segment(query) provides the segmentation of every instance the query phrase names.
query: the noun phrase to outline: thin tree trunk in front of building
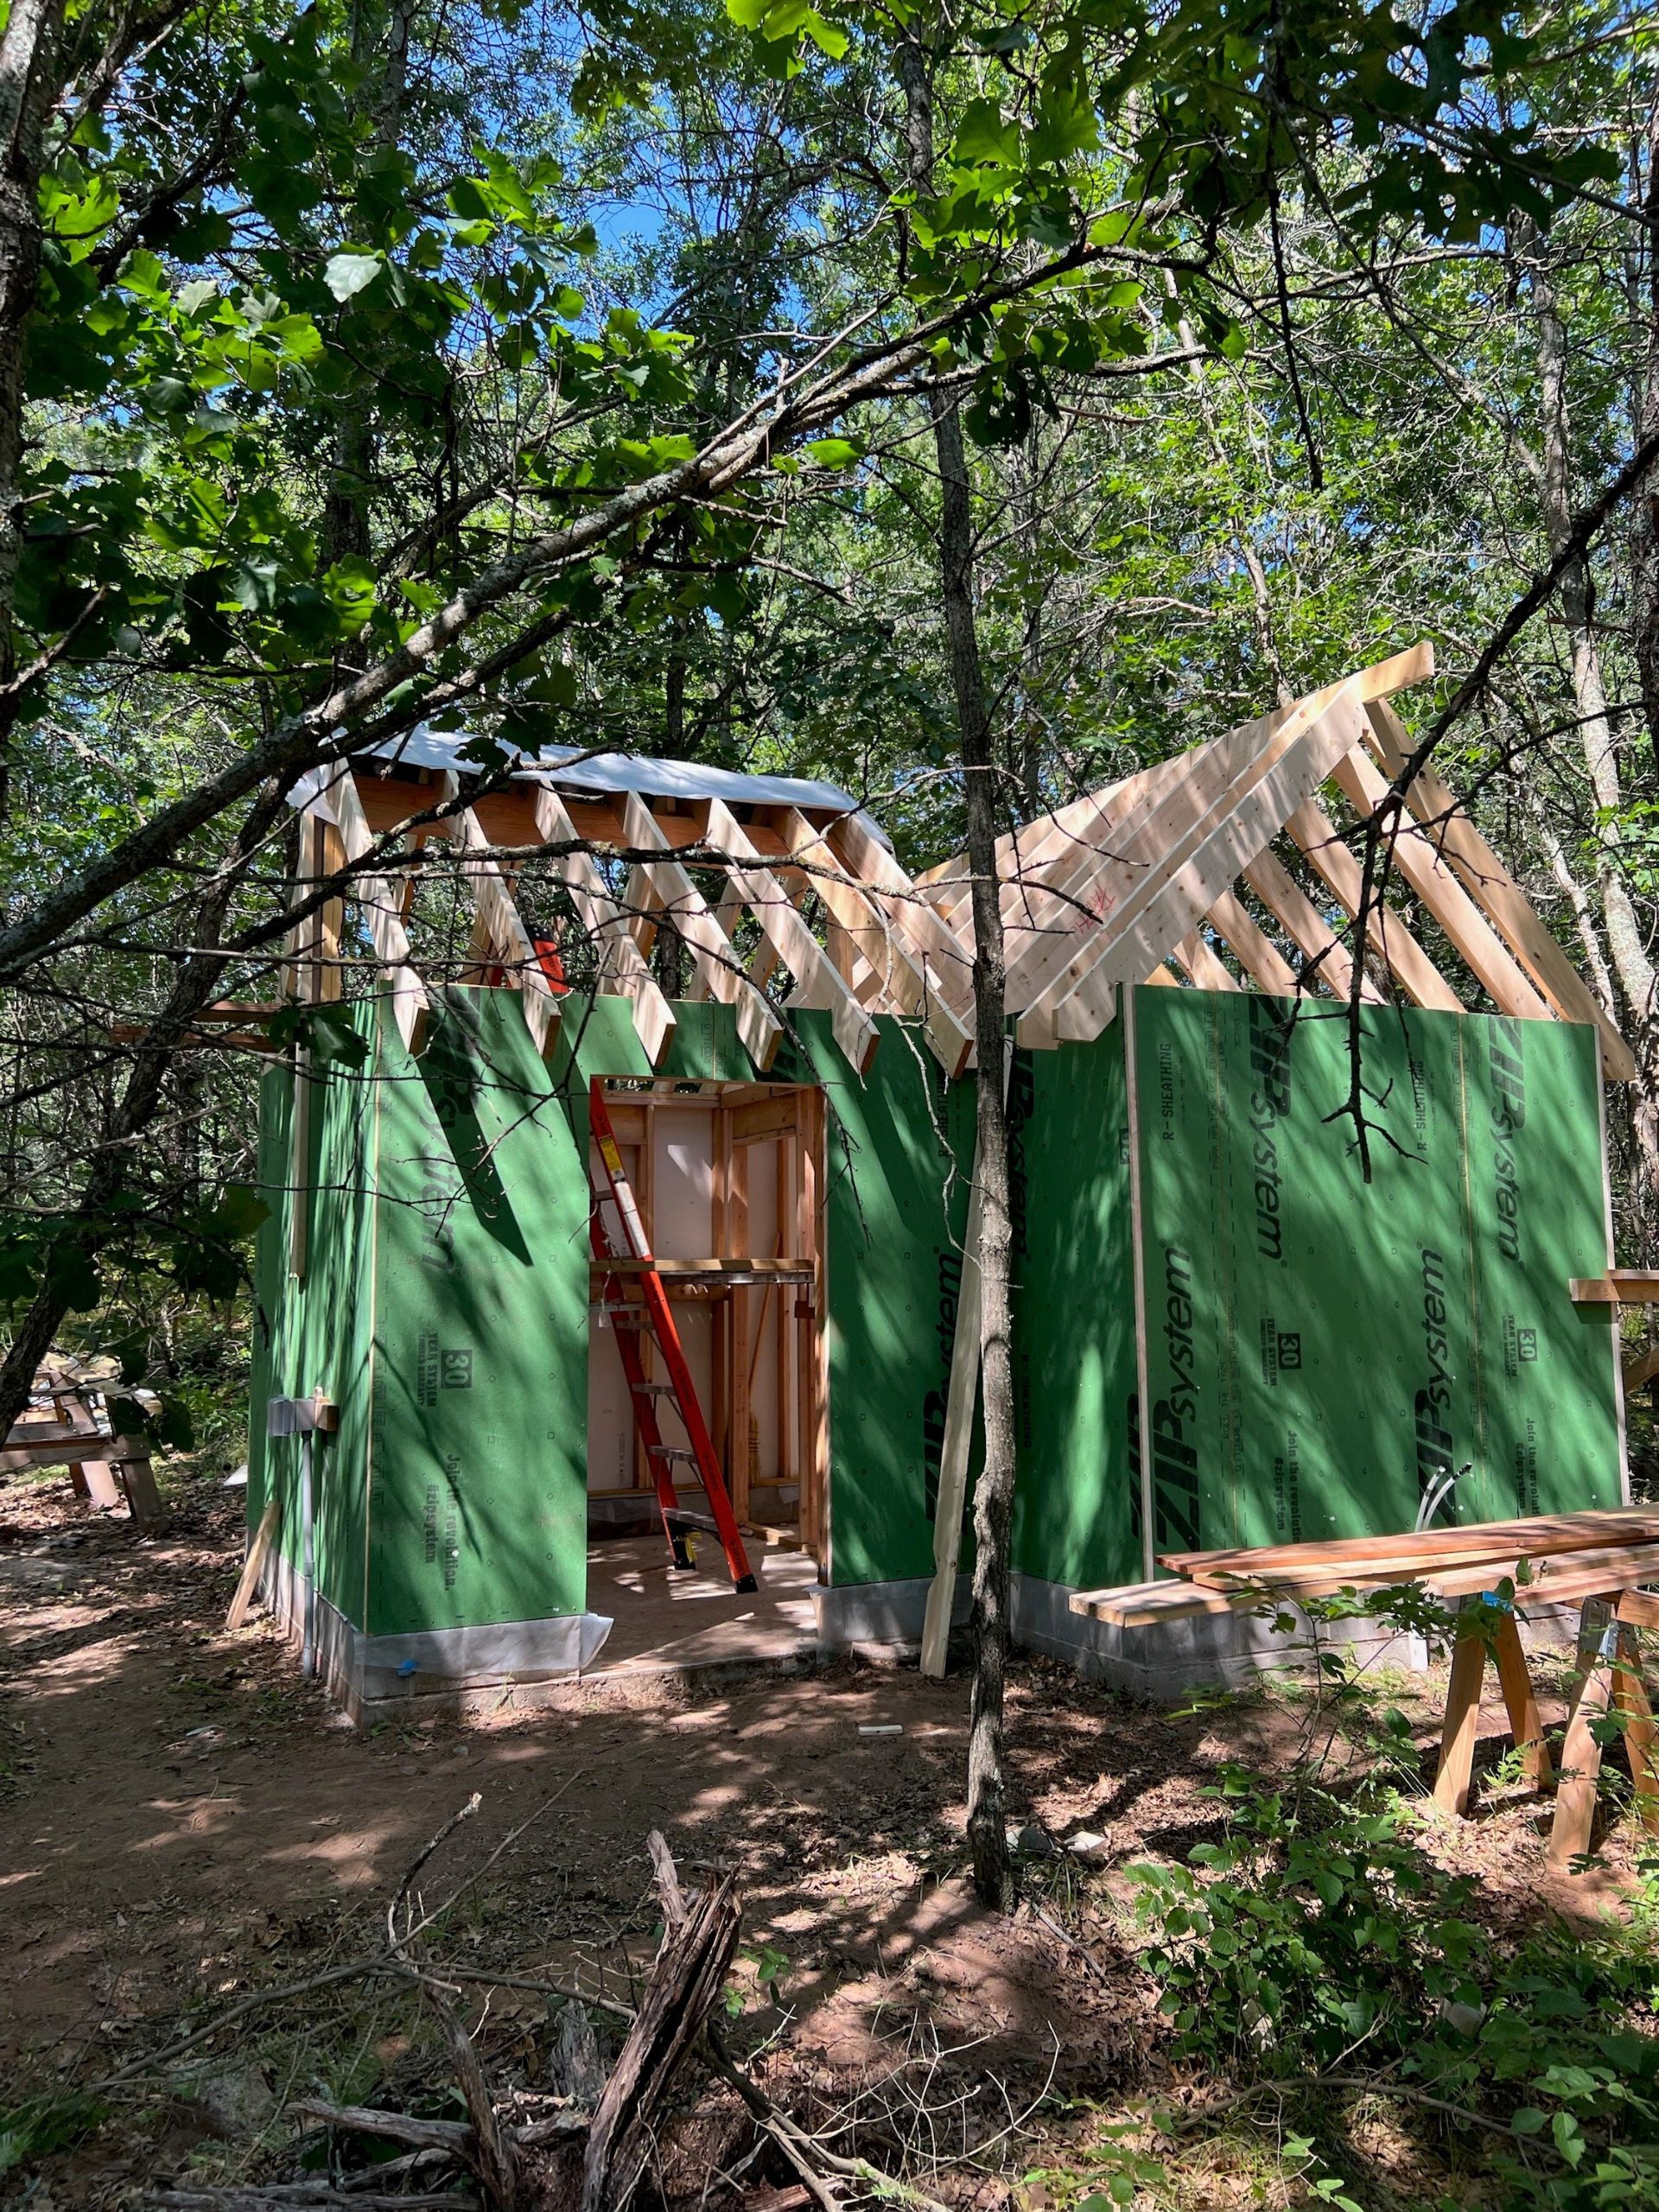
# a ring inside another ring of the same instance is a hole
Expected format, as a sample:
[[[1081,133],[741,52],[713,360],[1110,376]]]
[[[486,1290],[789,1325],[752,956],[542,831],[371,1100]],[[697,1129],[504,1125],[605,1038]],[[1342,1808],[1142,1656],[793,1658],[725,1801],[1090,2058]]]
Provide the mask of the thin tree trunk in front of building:
[[[957,403],[935,392],[930,408],[941,486],[941,585],[951,679],[958,716],[975,937],[973,977],[977,1047],[976,1176],[980,1193],[981,1376],[985,1451],[974,1501],[975,1555],[972,1610],[975,1649],[968,1782],[968,1827],[976,1892],[986,1905],[1006,1910],[1013,1903],[1013,1878],[1006,1831],[1004,1701],[1009,1630],[1011,1528],[1014,1479],[1014,1429],[1011,1348],[1009,1158],[1006,1106],[1006,976],[996,850],[999,814],[996,763],[975,613],[971,491]],[[899,67],[906,95],[909,180],[921,192],[931,188],[933,152],[929,55],[912,34],[899,48]]]
[[[1635,334],[1642,365],[1633,398],[1632,440],[1638,446],[1659,430],[1659,243],[1652,226],[1659,219],[1659,85],[1657,81],[1634,159],[1635,191],[1646,221],[1632,247],[1637,258],[1631,309],[1640,326]],[[1630,545],[1632,646],[1638,672],[1643,712],[1655,763],[1659,766],[1659,483],[1650,480],[1640,487],[1633,501]]]

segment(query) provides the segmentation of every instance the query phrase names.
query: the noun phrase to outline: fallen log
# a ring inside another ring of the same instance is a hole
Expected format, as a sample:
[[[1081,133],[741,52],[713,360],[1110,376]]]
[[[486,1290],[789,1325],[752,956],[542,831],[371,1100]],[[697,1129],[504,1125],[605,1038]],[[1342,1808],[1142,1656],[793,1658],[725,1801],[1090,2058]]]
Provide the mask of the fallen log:
[[[720,1999],[736,1948],[741,1923],[734,1873],[726,1873],[687,1900],[681,1890],[672,1859],[662,1835],[653,1830],[649,1841],[664,1915],[664,1931],[638,2012],[594,2113],[583,2168],[581,2212],[623,2212],[643,2176],[652,2139],[652,2121],[683,2062],[699,2039]]]

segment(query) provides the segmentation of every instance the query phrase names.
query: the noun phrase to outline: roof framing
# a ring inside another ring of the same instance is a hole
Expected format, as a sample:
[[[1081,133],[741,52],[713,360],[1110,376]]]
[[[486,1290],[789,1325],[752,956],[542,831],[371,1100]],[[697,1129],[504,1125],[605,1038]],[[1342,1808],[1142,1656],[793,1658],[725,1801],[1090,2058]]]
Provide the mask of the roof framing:
[[[960,1074],[973,1054],[971,877],[963,857],[912,879],[874,823],[836,787],[613,755],[524,755],[502,783],[469,776],[458,737],[423,733],[421,744],[366,757],[296,787],[295,804],[327,825],[348,862],[388,857],[354,887],[403,1034],[416,1042],[427,1001],[410,939],[408,871],[396,866],[397,839],[450,838],[474,912],[474,974],[519,990],[537,1046],[554,1049],[561,1003],[518,897],[531,858],[562,880],[597,959],[601,987],[626,998],[650,1064],[660,1064],[676,1022],[648,957],[664,929],[677,933],[693,961],[691,995],[733,1006],[743,1040],[762,1073],[772,1064],[791,1006],[827,1009],[843,1053],[861,1071],[875,1050],[884,1013],[913,1020],[943,1068]],[[1116,987],[1125,982],[1344,998],[1352,990],[1362,875],[1352,833],[1383,806],[1412,750],[1390,698],[1433,675],[1433,648],[1421,643],[1025,824],[998,842],[1008,1007],[1020,1042],[1039,1047],[1096,1036],[1114,1018]],[[1461,1012],[1472,986],[1509,1018],[1592,1023],[1610,1078],[1629,1080],[1635,1064],[1615,1025],[1444,781],[1425,767],[1405,791],[1409,818],[1391,840],[1389,878],[1443,933],[1459,981],[1442,971],[1395,901],[1372,898],[1358,979],[1361,995]],[[299,967],[326,956],[315,932],[295,967],[295,988],[326,995]],[[758,950],[741,950],[735,933],[746,915],[760,928]],[[791,987],[785,1001],[772,988],[780,969]]]

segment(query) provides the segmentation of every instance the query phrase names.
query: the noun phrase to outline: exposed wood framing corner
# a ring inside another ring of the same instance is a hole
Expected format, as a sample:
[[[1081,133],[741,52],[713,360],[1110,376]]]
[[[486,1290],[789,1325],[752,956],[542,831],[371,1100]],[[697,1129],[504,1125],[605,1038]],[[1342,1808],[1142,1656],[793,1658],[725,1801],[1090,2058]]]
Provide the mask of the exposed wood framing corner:
[[[674,1012],[652,976],[630,932],[627,915],[611,894],[590,854],[573,849],[555,861],[580,918],[599,951],[600,989],[608,982],[629,1000],[634,1027],[652,1066],[658,1065],[677,1027]],[[563,798],[549,785],[537,786],[535,799],[537,827],[544,843],[572,842],[578,835]]]
[[[639,793],[628,793],[624,804],[624,833],[632,849],[662,852],[663,859],[641,864],[661,902],[664,916],[690,948],[707,996],[735,1007],[740,1036],[755,1065],[763,1072],[772,1065],[784,1033],[784,1024],[742,970],[734,948],[681,863],[653,814]]]

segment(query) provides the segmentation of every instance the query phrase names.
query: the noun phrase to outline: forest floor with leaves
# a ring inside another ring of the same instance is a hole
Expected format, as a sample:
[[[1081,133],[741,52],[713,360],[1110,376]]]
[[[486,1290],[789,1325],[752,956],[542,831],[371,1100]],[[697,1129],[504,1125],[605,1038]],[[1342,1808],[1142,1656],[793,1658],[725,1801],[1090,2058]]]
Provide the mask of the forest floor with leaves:
[[[964,1880],[965,1679],[925,1682],[912,1666],[841,1662],[814,1672],[573,1692],[543,1711],[353,1726],[296,1674],[292,1655],[257,1613],[233,1636],[221,1626],[242,1554],[240,1494],[177,1483],[168,1528],[149,1538],[74,1500],[62,1475],[0,1485],[0,2187],[36,2207],[138,2205],[162,2188],[257,2187],[327,2151],[305,2149],[289,2108],[302,2097],[432,2113],[461,2110],[416,1993],[345,1970],[384,1951],[386,1905],[424,1843],[476,1791],[482,1805],[454,1853],[458,1877],[505,1846],[432,1937],[491,2075],[522,2100],[551,2081],[560,1989],[635,1998],[661,1923],[646,1837],[660,1829],[688,1883],[733,1869],[744,1918],[724,2031],[771,2100],[836,2154],[870,2159],[926,2202],[1061,2208],[1090,2198],[1147,2204],[1495,2204],[1481,2157],[1483,2120],[1435,2112],[1433,2099],[1332,2094],[1311,2134],[1262,2069],[1247,2022],[1238,2066],[1205,2063],[1161,2010],[1132,1866],[1182,1869],[1233,1817],[1217,1785],[1238,1768],[1283,1781],[1308,1738],[1308,1694],[1284,1687],[1160,1713],[1039,1662],[1017,1665],[1010,1692],[1011,1820],[1031,1829],[1013,1917],[980,1912]],[[1469,1875],[1483,1939],[1512,1949],[1554,1914],[1562,1927],[1629,1923],[1637,1884],[1628,1823],[1613,1827],[1597,1866],[1569,1879],[1545,1871],[1539,1802],[1488,1772],[1477,1819],[1452,1824],[1416,1800],[1410,1847],[1446,1876]],[[673,2125],[661,2130],[651,2190],[677,2205],[793,2202],[728,2087],[690,2076]],[[1393,1753],[1432,1771],[1441,1681],[1394,1675],[1375,1688],[1396,1719]],[[245,2005],[224,2029],[169,2056],[175,2044]],[[1066,1847],[1084,1831],[1105,1840],[1089,1865]],[[1363,1761],[1350,1719],[1338,1762]],[[1502,1749],[1494,1708],[1482,1764]]]

